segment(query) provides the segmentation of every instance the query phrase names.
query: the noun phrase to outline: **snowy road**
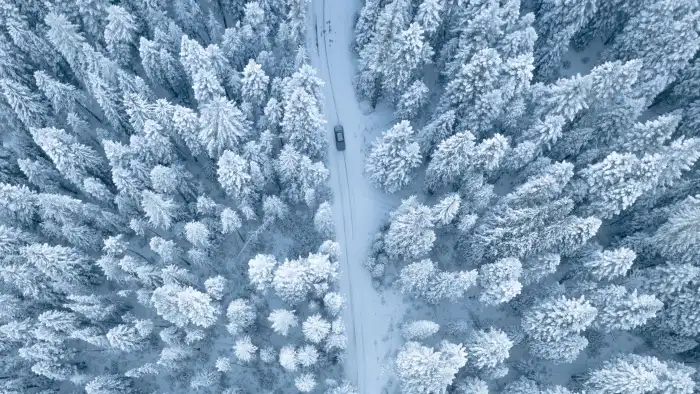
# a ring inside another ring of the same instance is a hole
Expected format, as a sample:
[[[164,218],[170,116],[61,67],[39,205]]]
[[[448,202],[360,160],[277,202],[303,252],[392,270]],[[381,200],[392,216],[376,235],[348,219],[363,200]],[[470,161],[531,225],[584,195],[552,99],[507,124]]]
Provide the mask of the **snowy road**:
[[[379,394],[389,376],[382,373],[386,357],[391,350],[397,348],[398,333],[388,333],[391,328],[400,322],[405,308],[399,295],[389,291],[380,294],[373,288],[369,274],[362,264],[368,255],[371,239],[379,227],[383,216],[391,209],[398,205],[398,197],[390,197],[372,187],[363,176],[363,168],[365,145],[375,137],[391,120],[390,114],[379,111],[369,115],[364,114],[355,96],[352,80],[355,70],[354,59],[350,49],[353,41],[353,16],[362,7],[358,0],[313,0],[310,6],[307,48],[312,65],[320,70],[320,76],[325,82],[325,110],[329,148],[329,166],[334,197],[333,208],[338,240],[343,251],[341,289],[347,295],[348,306],[345,312],[348,340],[347,377],[355,382],[361,394]],[[344,152],[336,151],[332,129],[337,124],[342,124],[345,130],[346,148]]]

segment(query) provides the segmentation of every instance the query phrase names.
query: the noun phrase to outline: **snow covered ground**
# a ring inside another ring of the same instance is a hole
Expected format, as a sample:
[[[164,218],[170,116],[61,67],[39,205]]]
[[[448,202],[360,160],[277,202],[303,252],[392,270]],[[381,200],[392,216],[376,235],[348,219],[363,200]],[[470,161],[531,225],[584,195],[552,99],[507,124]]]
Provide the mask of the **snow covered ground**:
[[[373,288],[370,275],[361,263],[368,257],[370,242],[388,212],[399,204],[399,196],[388,196],[371,186],[363,174],[364,156],[370,142],[392,123],[393,118],[389,109],[366,113],[356,98],[352,80],[355,73],[354,55],[352,51],[354,15],[361,7],[359,1],[312,0],[309,11],[309,29],[308,52],[312,65],[320,70],[320,76],[325,82],[325,109],[329,144],[328,165],[331,172],[331,184],[334,195],[333,206],[338,240],[343,250],[341,288],[348,298],[345,318],[349,338],[346,368],[348,378],[355,382],[361,394],[379,394],[390,376],[383,372],[388,353],[399,346],[400,337],[395,329],[401,322],[406,307],[400,294],[390,290],[379,292]],[[332,129],[337,124],[342,124],[345,131],[346,149],[343,153],[336,150]]]

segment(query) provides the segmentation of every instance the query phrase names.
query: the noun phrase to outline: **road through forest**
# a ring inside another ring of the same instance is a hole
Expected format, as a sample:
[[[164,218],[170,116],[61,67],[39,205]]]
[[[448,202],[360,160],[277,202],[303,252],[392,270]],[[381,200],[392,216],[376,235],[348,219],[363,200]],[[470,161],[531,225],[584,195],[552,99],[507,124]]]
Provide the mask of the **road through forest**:
[[[354,15],[362,8],[359,0],[312,0],[309,10],[307,51],[312,65],[320,71],[320,76],[324,81],[326,127],[329,145],[328,158],[333,195],[333,209],[337,239],[341,247],[341,291],[346,295],[348,304],[344,315],[348,334],[348,356],[346,362],[347,377],[357,385],[360,394],[379,394],[389,377],[383,370],[387,355],[397,344],[398,334],[389,332],[392,327],[401,322],[404,306],[399,295],[390,290],[379,293],[373,288],[370,275],[361,263],[367,258],[372,239],[387,212],[398,205],[398,197],[388,196],[371,186],[363,175],[364,157],[367,143],[376,137],[391,121],[390,111],[379,111],[369,114],[364,113],[356,97],[352,82],[355,71],[354,56],[352,52]],[[332,130],[336,124],[342,124],[345,131],[346,149],[343,153],[336,150]]]

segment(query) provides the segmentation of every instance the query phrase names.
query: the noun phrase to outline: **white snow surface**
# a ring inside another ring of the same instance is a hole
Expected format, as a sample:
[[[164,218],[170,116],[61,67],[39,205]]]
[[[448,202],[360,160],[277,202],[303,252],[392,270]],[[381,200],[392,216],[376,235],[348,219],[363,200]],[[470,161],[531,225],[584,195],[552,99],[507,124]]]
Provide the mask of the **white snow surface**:
[[[392,376],[386,371],[392,351],[400,346],[400,336],[397,331],[407,307],[399,293],[393,290],[375,291],[369,273],[362,263],[368,256],[372,238],[379,228],[387,213],[399,204],[400,197],[387,195],[370,185],[363,173],[365,153],[370,142],[394,122],[390,108],[379,108],[368,115],[357,99],[352,81],[356,71],[352,49],[354,34],[354,16],[362,7],[358,0],[312,0],[309,10],[308,54],[312,65],[320,71],[320,76],[324,81],[326,127],[329,146],[328,158],[333,196],[333,209],[337,238],[341,248],[342,277],[340,283],[341,291],[346,295],[348,304],[344,315],[348,337],[348,354],[345,367],[347,378],[356,384],[360,394],[379,394]],[[337,151],[332,130],[336,124],[343,124],[347,149],[343,152]]]

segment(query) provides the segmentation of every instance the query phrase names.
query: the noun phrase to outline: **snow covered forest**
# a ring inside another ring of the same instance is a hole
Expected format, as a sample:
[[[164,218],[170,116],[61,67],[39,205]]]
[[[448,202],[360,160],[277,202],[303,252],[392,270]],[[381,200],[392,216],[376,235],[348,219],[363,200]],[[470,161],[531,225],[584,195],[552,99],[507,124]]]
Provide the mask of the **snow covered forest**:
[[[339,257],[331,211],[320,78],[308,63],[305,49],[307,1],[281,0],[148,0],[4,0],[0,2],[0,111],[2,134],[0,153],[0,392],[4,394],[57,393],[118,394],[155,393],[357,393],[342,375],[347,339],[342,314],[346,301],[338,291]]]
[[[692,394],[700,378],[700,85],[700,2],[687,0],[0,0],[0,394],[294,394]],[[370,111],[393,120],[365,151],[363,129]],[[398,330],[380,333],[373,310],[399,310]],[[330,112],[338,123],[344,117],[347,152],[334,152]],[[400,197],[381,227],[364,234],[387,203]],[[370,196],[356,167],[387,199]],[[389,360],[378,360],[383,348],[396,343]],[[397,292],[409,303],[407,310],[389,295]],[[370,374],[391,376],[385,388]],[[345,32],[337,18],[355,26]]]
[[[381,291],[397,289],[413,303],[400,330],[404,340],[391,362],[395,391],[405,394],[568,393],[619,394],[690,394],[696,391],[700,327],[700,135],[700,2],[691,0],[366,0],[355,24],[354,48],[358,65],[354,83],[359,97],[378,110],[391,109],[395,121],[371,146],[365,160],[365,173],[375,187],[403,197],[374,239],[366,267]]]

